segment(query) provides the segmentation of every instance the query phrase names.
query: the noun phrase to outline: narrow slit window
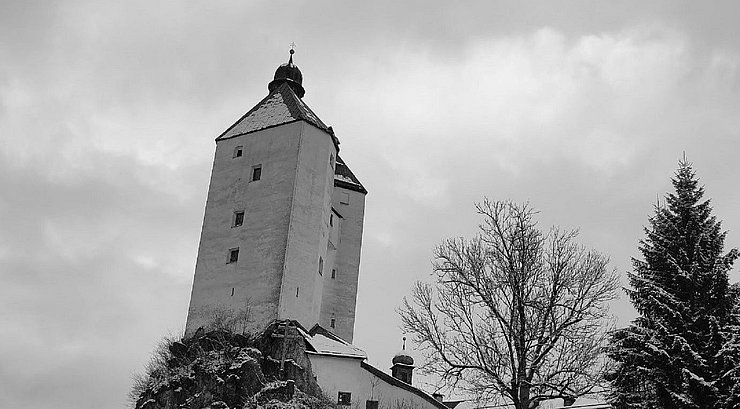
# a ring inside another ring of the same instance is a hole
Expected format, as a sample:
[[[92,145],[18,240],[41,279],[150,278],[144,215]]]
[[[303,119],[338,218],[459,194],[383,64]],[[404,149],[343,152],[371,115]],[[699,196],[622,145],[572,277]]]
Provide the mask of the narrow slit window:
[[[330,226],[334,227],[333,226],[333,214],[330,214]]]
[[[234,286],[233,288],[232,286],[231,295],[232,296],[234,296],[235,290]]]
[[[235,263],[238,261],[239,253],[239,248],[234,248],[229,250],[229,254],[228,263]]]
[[[336,318],[331,318],[330,321],[330,326],[331,328],[335,328],[336,326]]]
[[[296,297],[299,297],[299,287],[297,287],[296,290]]]
[[[335,279],[336,277],[336,269],[332,269],[331,276],[332,279]]]
[[[234,151],[234,153],[233,157],[235,158],[242,157],[243,155],[243,147],[241,146],[237,146]]]
[[[252,172],[251,181],[259,181],[261,178],[262,169],[262,165],[257,165],[252,168]]]
[[[244,219],[244,211],[235,211],[234,213],[234,217],[232,227],[238,227],[243,225]]]
[[[321,257],[319,257],[319,264],[318,271],[319,275],[323,275],[323,258]]]

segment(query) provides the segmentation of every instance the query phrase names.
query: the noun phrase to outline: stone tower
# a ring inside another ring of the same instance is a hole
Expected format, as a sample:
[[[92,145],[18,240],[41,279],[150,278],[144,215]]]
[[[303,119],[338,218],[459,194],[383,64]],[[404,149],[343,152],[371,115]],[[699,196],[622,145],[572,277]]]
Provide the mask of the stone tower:
[[[326,126],[303,101],[302,73],[293,62],[292,49],[289,61],[279,67],[268,86],[269,94],[218,137],[205,210],[185,334],[190,334],[219,315],[244,316],[248,326],[259,329],[274,319],[295,319],[308,329],[317,323],[351,343],[353,336],[356,299],[366,190],[339,156],[339,141],[331,127]]]

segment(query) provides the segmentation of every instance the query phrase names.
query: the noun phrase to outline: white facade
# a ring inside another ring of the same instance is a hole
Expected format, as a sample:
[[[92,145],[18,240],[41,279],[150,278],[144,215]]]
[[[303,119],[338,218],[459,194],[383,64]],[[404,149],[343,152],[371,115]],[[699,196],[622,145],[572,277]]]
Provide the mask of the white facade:
[[[370,407],[367,402],[372,401],[377,402],[377,409],[448,409],[445,405],[428,394],[413,386],[393,377],[387,373],[368,364],[364,352],[351,345],[316,334],[315,336],[304,335],[309,343],[316,350],[306,352],[310,361],[317,383],[328,397],[335,402],[340,403],[340,393],[349,393],[349,404],[339,406],[355,409],[365,409]]]

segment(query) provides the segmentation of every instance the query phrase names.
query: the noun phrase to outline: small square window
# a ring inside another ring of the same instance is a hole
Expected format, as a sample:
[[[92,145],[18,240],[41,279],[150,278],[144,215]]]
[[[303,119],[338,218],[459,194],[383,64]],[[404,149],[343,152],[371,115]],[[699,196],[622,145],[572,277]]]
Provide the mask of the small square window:
[[[331,276],[332,279],[335,279],[336,277],[336,269],[332,269]]]
[[[243,225],[244,219],[244,211],[235,211],[234,214],[233,224],[232,227],[238,227]]]
[[[234,248],[229,250],[229,256],[228,263],[236,263],[238,260],[239,252],[239,248]]]
[[[323,258],[321,257],[319,257],[319,266],[318,271],[319,275],[323,275]]]
[[[241,146],[237,146],[234,151],[234,153],[233,157],[235,158],[242,157],[243,155],[243,147]]]
[[[349,193],[340,193],[340,204],[343,204],[348,205],[349,203]]]
[[[340,405],[351,405],[351,392],[338,392],[338,399],[337,404]]]
[[[258,181],[261,179],[262,165],[257,165],[252,168],[252,174],[251,181]]]
[[[379,403],[379,401],[375,400],[367,400],[366,403],[366,409],[378,409]]]

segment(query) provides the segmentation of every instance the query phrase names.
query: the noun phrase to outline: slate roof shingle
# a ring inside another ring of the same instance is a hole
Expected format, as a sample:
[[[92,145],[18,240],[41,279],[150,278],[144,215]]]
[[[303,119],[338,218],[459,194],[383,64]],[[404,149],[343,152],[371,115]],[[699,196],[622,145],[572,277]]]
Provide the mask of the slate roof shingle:
[[[301,120],[305,121],[331,134],[336,141],[333,133],[303,101],[299,98],[287,83],[283,83],[272,91],[268,95],[225,131],[216,139],[218,141],[276,126]]]
[[[342,159],[337,155],[335,170],[335,176],[334,180],[335,186],[337,186],[367,194],[368,192]]]

